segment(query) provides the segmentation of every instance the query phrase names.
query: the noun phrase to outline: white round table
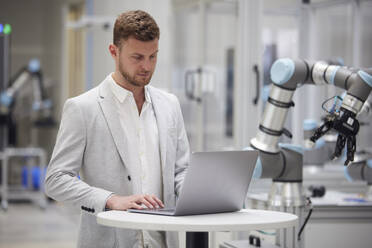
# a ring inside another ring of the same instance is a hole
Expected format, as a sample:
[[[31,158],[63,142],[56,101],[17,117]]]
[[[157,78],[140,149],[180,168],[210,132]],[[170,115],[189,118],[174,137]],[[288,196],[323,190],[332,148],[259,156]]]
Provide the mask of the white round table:
[[[113,227],[131,229],[153,230],[164,231],[195,232],[235,231],[244,231],[260,229],[260,230],[269,229],[277,229],[295,227],[298,222],[298,217],[295,215],[287,213],[274,211],[247,209],[236,212],[212,214],[185,216],[166,216],[135,213],[131,213],[124,211],[112,211],[102,212],[97,215],[97,223],[103,225]]]

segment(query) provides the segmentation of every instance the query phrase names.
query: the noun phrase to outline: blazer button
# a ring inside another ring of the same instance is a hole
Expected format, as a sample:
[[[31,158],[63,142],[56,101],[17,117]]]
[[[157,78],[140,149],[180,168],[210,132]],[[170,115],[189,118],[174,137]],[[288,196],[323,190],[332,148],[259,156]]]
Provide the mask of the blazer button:
[[[131,178],[129,174],[128,177],[127,177],[130,182],[131,180]]]

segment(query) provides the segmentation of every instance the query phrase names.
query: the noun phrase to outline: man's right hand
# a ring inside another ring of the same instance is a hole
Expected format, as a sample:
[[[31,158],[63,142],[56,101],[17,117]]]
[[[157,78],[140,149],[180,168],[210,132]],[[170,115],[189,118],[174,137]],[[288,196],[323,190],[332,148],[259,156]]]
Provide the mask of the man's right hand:
[[[133,208],[134,209],[143,209],[142,204],[151,209],[154,208],[162,208],[165,206],[164,205],[160,199],[153,195],[139,195],[123,196],[115,195],[115,194],[110,197],[109,198],[106,203],[106,208],[113,210],[125,210]]]

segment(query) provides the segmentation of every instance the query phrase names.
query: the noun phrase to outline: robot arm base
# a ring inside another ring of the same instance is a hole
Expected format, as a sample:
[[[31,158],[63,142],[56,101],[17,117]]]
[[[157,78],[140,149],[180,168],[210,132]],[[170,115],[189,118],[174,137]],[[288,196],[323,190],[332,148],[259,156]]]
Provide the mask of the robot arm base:
[[[295,146],[285,144],[281,146],[279,153],[273,154],[268,153],[260,151],[260,160],[262,169],[261,178],[271,178],[277,182],[302,182],[302,177],[303,157],[302,153],[297,150],[293,148]]]

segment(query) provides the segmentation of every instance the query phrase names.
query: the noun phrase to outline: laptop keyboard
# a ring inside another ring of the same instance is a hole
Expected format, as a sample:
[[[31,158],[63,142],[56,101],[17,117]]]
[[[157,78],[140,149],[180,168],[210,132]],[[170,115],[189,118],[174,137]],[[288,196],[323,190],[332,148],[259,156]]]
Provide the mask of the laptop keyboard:
[[[173,212],[176,210],[173,208],[166,209],[164,208],[161,208],[157,209],[146,209],[146,211],[150,211],[161,212]]]

